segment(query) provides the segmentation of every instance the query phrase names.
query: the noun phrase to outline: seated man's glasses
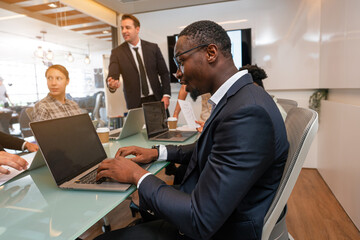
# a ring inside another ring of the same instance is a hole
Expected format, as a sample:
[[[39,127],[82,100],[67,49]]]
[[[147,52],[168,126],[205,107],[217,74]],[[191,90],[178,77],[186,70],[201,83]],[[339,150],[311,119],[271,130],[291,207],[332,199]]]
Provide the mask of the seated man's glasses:
[[[185,51],[181,53],[176,54],[173,58],[174,61],[177,67],[177,69],[181,71],[182,74],[184,70],[184,69],[183,65],[184,61],[180,61],[179,58],[182,55],[192,51],[199,48],[204,47],[206,47],[210,44],[203,44],[199,45],[195,47]]]

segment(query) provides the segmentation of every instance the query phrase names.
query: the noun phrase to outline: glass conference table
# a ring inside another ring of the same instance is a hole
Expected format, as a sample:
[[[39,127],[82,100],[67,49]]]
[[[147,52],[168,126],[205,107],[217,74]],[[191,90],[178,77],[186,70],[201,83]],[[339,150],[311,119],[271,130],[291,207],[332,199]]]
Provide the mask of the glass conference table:
[[[43,167],[30,171],[26,171],[7,183],[0,187],[0,239],[34,239],[38,240],[47,239],[75,239],[127,198],[131,194],[136,190],[136,186],[131,186],[126,192],[109,192],[77,190],[65,190],[57,187],[47,167]],[[138,134],[119,141],[111,141],[108,144],[104,144],[104,148],[109,157],[113,157],[119,147],[134,145],[145,147],[150,147],[155,144],[170,144],[163,142],[148,141],[145,131]],[[167,162],[154,162],[148,170],[155,174],[166,166]],[[197,134],[186,141],[178,144],[186,144],[194,142],[197,138]]]

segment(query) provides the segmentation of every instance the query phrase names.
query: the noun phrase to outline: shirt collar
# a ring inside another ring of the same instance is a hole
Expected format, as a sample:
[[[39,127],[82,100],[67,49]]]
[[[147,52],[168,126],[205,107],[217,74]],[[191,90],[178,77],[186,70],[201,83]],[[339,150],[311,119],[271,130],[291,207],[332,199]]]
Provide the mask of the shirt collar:
[[[214,110],[214,108],[219,102],[230,88],[236,81],[244,75],[248,73],[248,70],[243,70],[238,72],[232,76],[221,85],[218,89],[211,97],[208,101],[212,106]]]
[[[141,39],[139,39],[139,42],[135,45],[131,45],[133,44],[128,43],[131,49],[132,48],[139,47],[137,48],[141,49]]]

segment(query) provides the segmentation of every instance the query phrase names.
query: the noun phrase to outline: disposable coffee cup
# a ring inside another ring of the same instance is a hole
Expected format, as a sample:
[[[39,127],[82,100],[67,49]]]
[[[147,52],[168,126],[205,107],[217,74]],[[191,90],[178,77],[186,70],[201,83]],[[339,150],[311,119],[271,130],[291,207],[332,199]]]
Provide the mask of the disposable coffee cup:
[[[177,118],[175,117],[169,117],[168,119],[168,123],[169,129],[176,129],[177,127]]]
[[[108,143],[109,141],[109,128],[97,128],[96,132],[97,132],[98,135],[101,142],[102,143]]]

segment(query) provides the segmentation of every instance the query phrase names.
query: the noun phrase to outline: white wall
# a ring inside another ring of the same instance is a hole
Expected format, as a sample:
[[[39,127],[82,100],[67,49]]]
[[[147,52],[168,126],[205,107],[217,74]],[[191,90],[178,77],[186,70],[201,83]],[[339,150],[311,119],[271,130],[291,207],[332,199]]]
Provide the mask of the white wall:
[[[266,89],[313,89],[319,87],[319,61],[320,13],[320,0],[294,0],[290,1],[278,0],[267,1],[261,0],[244,0],[190,7],[146,13],[136,15],[141,22],[140,35],[143,39],[158,43],[167,62],[168,59],[167,48],[167,36],[179,33],[183,27],[195,21],[209,19],[220,23],[226,21],[246,20],[246,22],[231,23],[222,25],[226,30],[244,28],[252,28],[253,61],[266,70],[269,76],[265,83]]]
[[[340,203],[357,227],[360,228],[360,189],[358,185],[360,181],[359,173],[360,167],[359,157],[360,153],[359,143],[360,131],[359,125],[360,119],[360,73],[358,65],[360,53],[360,15],[358,14],[360,7],[360,1],[356,0],[346,0],[342,1],[332,0],[323,0],[321,8],[321,40],[320,63],[320,86],[323,88],[330,88],[328,100],[321,103],[320,121],[320,125],[318,137],[319,141],[318,156],[318,168],[320,173]]]

